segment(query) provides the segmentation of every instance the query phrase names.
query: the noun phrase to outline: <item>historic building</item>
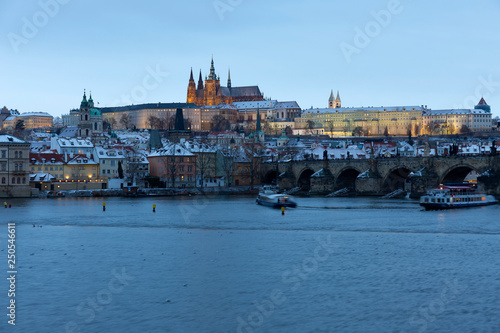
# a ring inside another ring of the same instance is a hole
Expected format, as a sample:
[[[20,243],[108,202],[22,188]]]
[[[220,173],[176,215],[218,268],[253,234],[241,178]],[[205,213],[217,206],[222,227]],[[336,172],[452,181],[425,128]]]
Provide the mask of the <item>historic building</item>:
[[[328,108],[333,109],[341,108],[341,101],[340,96],[338,90],[337,92],[337,96],[338,97],[334,98],[333,90],[332,89],[328,104]]]
[[[193,71],[191,70],[187,94],[187,103],[193,103],[199,106],[209,106],[218,105],[222,103],[230,104],[234,102],[245,101],[261,101],[265,99],[258,86],[254,86],[232,87],[230,73],[228,71],[228,76],[227,87],[221,86],[220,83],[220,76],[216,75],[213,58],[212,60],[209,77],[205,77],[205,82],[203,82],[201,71],[199,76],[198,85],[196,85],[193,76]]]
[[[9,135],[0,135],[0,197],[31,197],[31,189],[29,185],[29,155],[30,143]]]
[[[88,102],[86,97],[85,90],[84,93],[80,108],[78,124],[78,137],[88,137],[98,135],[103,132],[103,119],[100,111],[94,107],[94,104],[91,93]]]

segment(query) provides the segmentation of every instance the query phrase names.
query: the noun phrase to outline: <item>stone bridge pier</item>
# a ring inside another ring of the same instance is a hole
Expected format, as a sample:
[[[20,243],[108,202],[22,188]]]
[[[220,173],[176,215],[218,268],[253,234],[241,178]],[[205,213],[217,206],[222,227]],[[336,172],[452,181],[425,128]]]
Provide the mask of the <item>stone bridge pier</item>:
[[[399,189],[409,192],[412,197],[418,197],[423,194],[429,189],[443,183],[454,183],[463,182],[472,171],[484,176],[478,178],[478,184],[492,194],[500,195],[500,156],[475,156],[471,157],[453,156],[449,157],[409,157],[366,159],[329,160],[292,161],[283,163],[262,163],[262,183],[271,183],[277,179],[280,188],[287,189],[298,187],[304,192],[319,194],[325,194],[346,188],[359,195],[383,195]]]

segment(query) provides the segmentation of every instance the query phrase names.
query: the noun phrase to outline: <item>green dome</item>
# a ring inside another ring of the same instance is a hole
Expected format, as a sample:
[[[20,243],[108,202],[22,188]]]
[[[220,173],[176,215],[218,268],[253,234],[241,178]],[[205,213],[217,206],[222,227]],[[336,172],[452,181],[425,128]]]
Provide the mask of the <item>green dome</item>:
[[[101,116],[101,112],[98,109],[92,108],[90,110],[90,115],[93,116]]]

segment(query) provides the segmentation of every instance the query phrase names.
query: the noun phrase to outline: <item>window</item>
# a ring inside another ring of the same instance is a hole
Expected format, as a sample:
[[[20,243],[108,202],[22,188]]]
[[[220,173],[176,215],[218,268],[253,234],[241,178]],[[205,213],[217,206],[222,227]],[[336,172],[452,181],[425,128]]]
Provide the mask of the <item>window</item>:
[[[15,151],[15,158],[18,158],[18,151]]]
[[[2,150],[1,153],[2,158],[6,158],[6,151],[4,150]]]
[[[115,166],[116,165],[116,161],[115,160],[111,160],[110,163],[111,166]]]
[[[18,171],[18,164],[15,164],[15,169],[13,170]],[[17,152],[16,151],[16,153],[17,153]]]
[[[12,184],[15,184],[15,178],[13,176],[12,180]]]
[[[22,182],[24,184],[26,184],[26,179],[27,178],[23,177]]]
[[[22,158],[22,151],[19,151],[19,158]]]
[[[2,177],[2,184],[5,184],[6,182],[6,178],[4,177]]]
[[[19,171],[23,171],[23,165],[21,162],[19,165]]]

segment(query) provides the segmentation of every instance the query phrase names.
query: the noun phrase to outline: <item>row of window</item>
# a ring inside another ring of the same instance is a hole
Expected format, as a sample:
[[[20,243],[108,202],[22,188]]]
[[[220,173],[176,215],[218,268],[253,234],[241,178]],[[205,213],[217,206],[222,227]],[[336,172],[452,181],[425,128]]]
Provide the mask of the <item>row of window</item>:
[[[17,184],[21,184],[21,180],[22,182],[22,184],[26,184],[26,179],[25,177],[21,178],[22,177],[17,177]],[[6,177],[2,177],[2,181],[1,182],[2,184],[6,184]],[[14,177],[12,177],[12,181],[11,184],[16,184],[16,178]]]
[[[23,158],[23,152],[21,151],[14,151],[14,158]],[[2,150],[1,153],[1,157],[3,158],[7,158],[7,152],[6,150]]]

